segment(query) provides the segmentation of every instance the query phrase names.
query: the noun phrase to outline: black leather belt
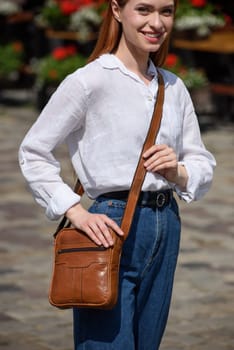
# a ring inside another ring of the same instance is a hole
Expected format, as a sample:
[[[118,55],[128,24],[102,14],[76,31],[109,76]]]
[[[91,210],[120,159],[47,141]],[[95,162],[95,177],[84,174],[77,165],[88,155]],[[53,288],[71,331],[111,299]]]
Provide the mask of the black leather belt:
[[[162,208],[168,204],[172,198],[173,194],[172,195],[172,190],[161,190],[163,191],[158,191],[152,192],[154,191],[141,192],[137,204],[141,206],[145,206]],[[127,201],[128,195],[129,195],[129,191],[119,191],[115,192],[110,192],[102,194],[101,197],[104,197],[110,199],[115,199],[120,200]]]

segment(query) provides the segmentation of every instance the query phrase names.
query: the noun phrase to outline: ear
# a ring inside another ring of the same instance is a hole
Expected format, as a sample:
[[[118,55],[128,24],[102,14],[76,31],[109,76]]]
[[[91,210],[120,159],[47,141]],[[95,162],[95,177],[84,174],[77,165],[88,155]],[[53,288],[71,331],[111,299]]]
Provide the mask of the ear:
[[[111,3],[112,10],[114,18],[119,22],[121,22],[120,13],[120,8],[117,1],[116,0],[112,0]]]

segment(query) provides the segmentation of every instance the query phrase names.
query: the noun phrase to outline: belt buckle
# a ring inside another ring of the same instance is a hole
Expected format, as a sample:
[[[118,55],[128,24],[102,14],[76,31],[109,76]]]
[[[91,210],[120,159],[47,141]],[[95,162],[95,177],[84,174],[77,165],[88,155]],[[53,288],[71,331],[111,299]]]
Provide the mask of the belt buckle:
[[[161,192],[157,195],[156,199],[156,203],[157,207],[161,208],[162,207],[165,205],[166,201],[166,194],[162,192]]]

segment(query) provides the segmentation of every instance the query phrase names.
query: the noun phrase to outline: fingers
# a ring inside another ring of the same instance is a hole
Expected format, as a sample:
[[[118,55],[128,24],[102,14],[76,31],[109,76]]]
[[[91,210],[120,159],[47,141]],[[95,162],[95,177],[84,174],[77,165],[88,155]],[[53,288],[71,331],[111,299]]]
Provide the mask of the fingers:
[[[161,150],[162,149],[163,149],[162,145],[154,145],[148,149],[143,155],[143,158],[147,159],[148,158],[156,152]]]
[[[115,231],[117,235],[123,236],[124,234],[118,225],[110,218],[103,214],[94,214],[90,213],[79,205],[77,205],[67,210],[67,216],[73,225],[75,227],[83,231],[98,245],[102,245],[106,247],[112,246],[114,244],[112,236],[110,232],[110,228]]]
[[[109,228],[112,228],[115,232],[121,236],[123,236],[123,232],[122,231],[116,223],[105,215],[101,214],[90,214],[90,220],[85,224],[83,229],[89,236],[92,239],[98,244],[100,245],[104,245],[106,247],[112,246],[114,243],[112,236],[110,232]]]
[[[91,227],[87,226],[82,226],[84,227],[78,227],[87,234],[87,236],[89,236],[97,245],[101,246],[100,245],[106,246],[107,244],[104,239],[99,239],[97,233],[95,233],[95,232]]]
[[[143,156],[146,160],[144,164],[145,168],[146,167],[147,171],[154,171],[152,172],[160,171],[166,169],[173,168],[177,167],[177,159],[174,150],[166,145],[155,145],[145,152]]]

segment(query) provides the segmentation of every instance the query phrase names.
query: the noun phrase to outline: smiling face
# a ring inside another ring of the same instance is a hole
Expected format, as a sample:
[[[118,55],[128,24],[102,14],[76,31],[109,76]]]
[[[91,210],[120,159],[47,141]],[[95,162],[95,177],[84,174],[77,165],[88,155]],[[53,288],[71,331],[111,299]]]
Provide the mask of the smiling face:
[[[112,1],[112,8],[113,14],[116,19],[122,26],[122,34],[118,50],[128,50],[135,56],[144,56],[148,57],[150,52],[156,52],[170,33],[172,29],[174,18],[174,0],[128,0],[126,4],[121,8],[115,0]]]

